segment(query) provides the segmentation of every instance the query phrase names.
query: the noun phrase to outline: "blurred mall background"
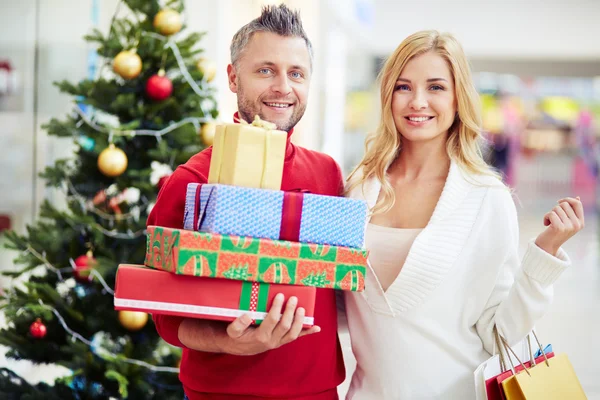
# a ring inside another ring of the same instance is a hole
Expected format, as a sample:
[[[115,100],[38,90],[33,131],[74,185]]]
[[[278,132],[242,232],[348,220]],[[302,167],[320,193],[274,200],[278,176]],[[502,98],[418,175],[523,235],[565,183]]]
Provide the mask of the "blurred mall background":
[[[542,337],[569,356],[590,399],[600,399],[600,339],[600,273],[597,226],[598,165],[600,158],[600,0],[421,0],[289,0],[283,2],[301,10],[304,25],[315,47],[316,61],[308,109],[294,136],[297,143],[333,155],[347,174],[362,156],[365,134],[376,126],[378,103],[376,76],[383,59],[408,35],[422,28],[453,32],[463,44],[470,59],[483,104],[489,161],[506,173],[508,183],[516,189],[523,244],[542,229],[542,216],[564,195],[579,195],[587,211],[587,228],[566,246],[574,265],[557,284],[554,308],[538,325]],[[53,117],[65,115],[71,107],[71,97],[60,94],[52,82],[67,79],[75,81],[94,75],[94,51],[81,38],[95,27],[106,33],[118,0],[0,0],[0,150],[0,220],[3,227],[21,231],[33,220],[44,197],[60,203],[60,193],[47,189],[37,174],[56,159],[71,154],[71,141],[51,138],[39,127]],[[215,81],[221,119],[229,121],[236,107],[235,98],[228,90],[226,76],[230,39],[240,27],[258,15],[261,5],[275,2],[252,0],[187,0],[185,20],[190,30],[207,32],[202,44],[218,71]],[[0,359],[0,365],[10,365],[33,381],[47,379],[56,370]],[[9,269],[13,255],[1,249],[0,268]],[[350,374],[354,363],[349,355],[348,368]]]

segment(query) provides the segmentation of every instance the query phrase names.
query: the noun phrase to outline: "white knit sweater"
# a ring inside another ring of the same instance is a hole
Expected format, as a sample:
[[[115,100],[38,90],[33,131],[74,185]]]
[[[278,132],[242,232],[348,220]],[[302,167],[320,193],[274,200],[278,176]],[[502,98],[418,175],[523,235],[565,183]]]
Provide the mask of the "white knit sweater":
[[[537,320],[546,313],[552,298],[552,284],[571,263],[562,248],[556,258],[530,243],[522,262],[518,258],[519,230],[516,211],[510,192],[495,178],[465,177],[457,165],[452,163],[444,189],[428,225],[417,237],[398,277],[384,294],[372,269],[367,271],[365,292],[360,293],[344,292],[347,321],[357,367],[346,399],[398,399],[402,400],[429,399],[474,399],[473,373],[479,364],[489,358],[493,348],[492,329],[495,323],[510,343],[516,343],[526,336]],[[376,179],[371,179],[351,193],[349,197],[364,198],[372,208],[378,197],[381,186]]]

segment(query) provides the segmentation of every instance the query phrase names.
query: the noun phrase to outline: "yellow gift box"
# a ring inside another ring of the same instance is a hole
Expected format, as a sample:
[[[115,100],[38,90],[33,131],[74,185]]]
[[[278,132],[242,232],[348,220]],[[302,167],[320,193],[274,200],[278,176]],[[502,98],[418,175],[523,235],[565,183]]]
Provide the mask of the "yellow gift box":
[[[261,120],[257,115],[255,120],[251,125],[246,123],[234,124],[222,124],[217,126],[214,138],[208,182],[247,187],[280,190],[281,186],[287,139],[287,133],[275,129],[276,125]]]

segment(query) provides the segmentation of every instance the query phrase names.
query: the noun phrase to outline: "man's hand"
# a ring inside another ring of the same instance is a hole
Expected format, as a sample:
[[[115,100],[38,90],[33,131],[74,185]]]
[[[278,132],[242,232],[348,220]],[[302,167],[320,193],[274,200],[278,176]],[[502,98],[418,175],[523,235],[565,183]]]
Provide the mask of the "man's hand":
[[[277,348],[293,341],[300,337],[320,332],[320,327],[315,326],[303,331],[302,329],[305,312],[303,308],[296,309],[298,301],[296,297],[291,297],[286,304],[285,310],[281,316],[284,299],[283,294],[278,294],[274,300],[272,306],[263,322],[257,327],[251,327],[251,318],[246,314],[238,318],[227,327],[227,339],[224,343],[223,351],[231,354],[242,355],[253,355]]]
[[[303,308],[297,308],[297,297],[291,297],[288,301],[282,316],[282,307],[285,300],[283,294],[278,294],[274,300],[272,306],[264,320],[258,327],[251,326],[252,320],[246,313],[226,326],[221,322],[196,319],[185,319],[180,325],[178,335],[183,345],[191,349],[199,351],[223,353],[238,355],[253,355],[274,349],[307,335],[320,332],[320,327],[314,326],[307,330],[302,329],[305,312]]]

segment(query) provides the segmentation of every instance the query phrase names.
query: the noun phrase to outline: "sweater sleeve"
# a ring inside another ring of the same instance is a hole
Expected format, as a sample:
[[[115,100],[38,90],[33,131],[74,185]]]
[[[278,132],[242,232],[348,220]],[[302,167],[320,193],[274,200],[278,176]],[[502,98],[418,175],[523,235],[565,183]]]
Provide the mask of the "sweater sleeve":
[[[150,214],[147,221],[147,225],[154,225],[180,229],[183,228],[183,223],[185,203],[185,197],[188,183],[195,182],[204,183],[208,180],[205,177],[182,165],[170,177],[162,188],[158,196],[157,201]],[[184,319],[183,317],[153,314],[152,317],[158,333],[167,343],[177,347],[184,347],[178,337],[179,326]]]
[[[566,268],[570,267],[570,260],[565,251],[561,248],[555,257],[541,249],[531,240],[528,244],[523,260],[519,260],[518,250],[519,240],[519,229],[516,210],[512,199],[508,191],[503,197],[502,209],[507,212],[499,212],[500,216],[509,226],[507,241],[508,245],[492,292],[476,324],[476,329],[487,351],[491,353],[494,345],[493,332],[494,325],[498,326],[498,330],[512,346],[521,340],[533,329],[536,322],[545,315],[551,304],[553,296],[553,284]]]

